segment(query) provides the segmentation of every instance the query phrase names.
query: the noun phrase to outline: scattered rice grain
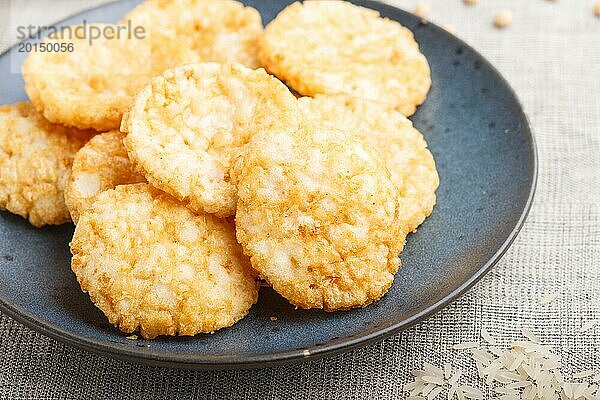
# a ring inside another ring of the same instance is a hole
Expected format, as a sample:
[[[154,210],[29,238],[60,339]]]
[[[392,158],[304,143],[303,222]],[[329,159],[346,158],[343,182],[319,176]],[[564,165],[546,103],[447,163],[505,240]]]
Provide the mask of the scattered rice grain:
[[[458,350],[467,350],[475,362],[479,377],[488,385],[493,386],[499,400],[547,400],[562,399],[569,400],[576,399],[599,400],[600,396],[599,385],[581,381],[588,378],[595,383],[600,382],[600,375],[591,370],[585,370],[573,374],[574,382],[566,382],[560,372],[561,364],[561,356],[554,354],[551,346],[542,345],[539,338],[527,328],[522,328],[522,334],[528,339],[513,342],[507,351],[493,345],[479,347],[478,343],[474,342],[459,343],[453,347]],[[462,375],[460,370],[452,371],[451,363],[447,363],[441,368],[429,363],[424,363],[423,369],[412,371],[416,381],[403,386],[404,391],[410,392],[411,398],[432,400],[439,396],[447,388],[446,396],[448,400],[477,400],[485,398],[483,392],[477,388],[465,385],[459,382]],[[481,336],[489,345],[494,343],[486,329],[482,327]]]
[[[442,27],[444,29],[448,32],[454,34],[456,33],[456,27],[454,25],[450,24],[443,24]]]
[[[484,379],[485,377],[483,370],[484,372],[484,367],[482,363],[476,360],[476,365],[478,373],[480,379]]]
[[[576,399],[580,398],[585,393],[589,386],[589,384],[585,383],[577,383],[579,384],[575,384],[575,387],[573,397]]]
[[[460,387],[459,385],[459,390],[463,392],[463,393],[467,398],[479,400],[484,398],[483,393],[482,391],[476,388],[465,385],[461,385]]]
[[[448,383],[452,386],[453,386],[458,383],[459,380],[462,375],[462,371],[460,369],[455,372],[455,373],[448,381]]]
[[[478,349],[470,349],[471,353],[473,354],[473,358],[485,364],[489,364],[490,362],[494,361],[494,359],[493,355],[492,355],[486,351],[485,351]]]
[[[430,374],[443,377],[444,371],[440,368],[432,364],[425,362],[424,365],[424,370],[430,373]]]
[[[501,29],[504,28],[508,27],[512,23],[513,17],[512,12],[508,10],[501,10],[495,15],[493,20],[494,26]]]
[[[565,383],[564,378],[560,371],[556,370],[554,371],[553,371],[556,382],[560,384],[561,385]]]
[[[450,378],[452,373],[451,369],[451,365],[450,363],[446,363],[444,366],[444,377],[445,379],[449,379]]]
[[[573,374],[573,378],[578,379],[586,378],[594,375],[595,373],[594,371],[590,370],[584,370]]]
[[[523,354],[517,354],[514,358],[511,364],[508,366],[508,370],[513,371],[517,370],[522,363],[523,362],[525,361],[525,358]]]
[[[538,302],[538,304],[542,305],[546,305],[551,303],[559,297],[560,293],[556,292],[552,293],[549,293],[543,296]]]
[[[414,12],[414,14],[422,18],[428,18],[429,15],[431,10],[431,6],[427,4],[422,3],[418,3],[415,7]]]
[[[481,330],[481,336],[487,343],[491,345],[495,345],[495,341],[494,340],[489,333],[485,327],[482,327]]]
[[[583,333],[588,331],[592,329],[597,325],[599,321],[596,319],[592,320],[589,320],[582,324],[580,331]]]
[[[532,342],[538,344],[541,342],[539,338],[530,330],[527,328],[522,328],[521,332],[523,333],[521,334]]]
[[[505,353],[506,352],[499,348],[494,346],[490,346],[488,350],[490,352],[498,357],[500,357],[504,355]]]
[[[517,389],[524,388],[531,385],[532,383],[529,381],[518,381],[507,385],[506,387],[512,389]]]
[[[479,346],[479,343],[475,342],[463,342],[465,343],[460,343],[453,346],[453,349],[458,350],[462,350],[476,348]]]
[[[421,393],[423,396],[427,396],[436,386],[436,384],[430,383],[428,383],[423,389],[421,392]]]
[[[503,395],[499,397],[499,400],[521,400],[521,398],[517,395],[512,395],[508,394],[510,395]]]
[[[458,385],[457,384],[453,384],[450,388],[447,396],[448,400],[452,400],[457,391],[458,387]]]
[[[434,389],[427,395],[427,399],[430,400],[434,399],[442,392],[444,388],[441,386]]]

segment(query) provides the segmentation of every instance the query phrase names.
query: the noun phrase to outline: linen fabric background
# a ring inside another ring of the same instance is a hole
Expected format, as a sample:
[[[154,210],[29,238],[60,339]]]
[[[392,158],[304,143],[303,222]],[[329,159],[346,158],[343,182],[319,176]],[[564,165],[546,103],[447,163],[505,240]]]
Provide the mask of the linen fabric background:
[[[537,195],[529,217],[517,240],[496,267],[463,297],[428,320],[382,342],[335,357],[285,367],[239,371],[188,371],[150,367],[111,360],[69,347],[39,334],[0,314],[0,398],[5,399],[188,399],[395,399],[407,397],[401,386],[412,379],[410,373],[426,361],[441,365],[448,361],[465,372],[464,382],[480,388],[492,399],[493,391],[478,380],[474,364],[466,355],[451,349],[454,343],[478,339],[483,326],[502,343],[519,339],[521,326],[528,327],[563,356],[564,375],[587,369],[600,370],[600,327],[585,333],[580,332],[581,324],[600,317],[600,20],[592,15],[594,0],[480,0],[476,6],[465,6],[461,0],[422,0],[431,6],[431,21],[455,26],[457,36],[465,40],[492,62],[515,88],[531,121],[538,145],[540,163]],[[81,10],[102,4],[107,0],[21,1],[17,17],[25,24],[49,24]],[[8,0],[0,1],[0,50],[5,50],[12,42],[6,21]],[[514,16],[513,24],[503,31],[492,27],[492,16],[500,9],[511,9]],[[560,296],[548,306],[539,306],[538,300],[551,292]],[[392,4],[412,11],[417,1],[393,0]]]

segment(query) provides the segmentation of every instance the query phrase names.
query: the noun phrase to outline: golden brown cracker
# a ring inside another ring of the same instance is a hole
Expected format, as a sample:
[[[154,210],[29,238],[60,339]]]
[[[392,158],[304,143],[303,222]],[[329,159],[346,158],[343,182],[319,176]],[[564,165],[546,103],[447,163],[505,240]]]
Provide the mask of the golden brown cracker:
[[[163,53],[167,58],[173,50],[178,51],[184,48],[195,54],[195,62],[239,63],[252,68],[259,68],[257,56],[258,41],[263,32],[261,16],[256,9],[232,0],[148,0],[124,16],[123,23],[131,21],[134,26],[144,26],[152,38],[153,52]]]
[[[239,195],[236,217],[237,237],[247,255],[251,257],[252,265],[274,289],[296,306],[304,308],[321,308],[330,311],[366,306],[384,295],[392,283],[400,262],[398,256],[403,247],[405,234],[398,217],[397,189],[391,181],[389,173],[375,151],[358,140],[330,127],[306,127],[296,132],[276,131],[264,131],[254,136],[236,162],[232,171]]]
[[[335,96],[319,95],[314,98],[306,97],[300,99],[299,103],[307,119],[312,119],[316,123],[329,125],[345,132],[353,133],[375,149],[385,162],[390,173],[392,181],[399,189],[400,217],[408,232],[413,232],[431,213],[436,202],[436,191],[439,185],[439,179],[434,160],[421,133],[415,128],[410,120],[398,112],[384,109],[376,103],[345,96]]]
[[[49,121],[82,129],[94,129],[98,131],[105,131],[119,128],[123,112],[127,109],[133,97],[149,80],[153,74],[150,58],[151,51],[149,41],[129,38],[125,33],[111,39],[104,36],[89,43],[90,29],[116,29],[117,25],[97,24],[86,25],[86,30],[78,30],[77,26],[66,28],[63,33],[46,39],[43,43],[49,46],[64,44],[73,46],[73,51],[43,52],[31,52],[25,61],[22,70],[26,92],[34,105]]]
[[[128,133],[124,142],[130,156],[151,184],[169,193],[188,205],[193,211],[203,211],[223,217],[235,214],[236,190],[230,180],[229,169],[232,160],[243,146],[255,132],[269,128],[289,129],[298,126],[301,116],[296,99],[282,83],[262,70],[251,70],[239,64],[202,63],[185,65],[166,71],[164,75],[156,78],[137,97],[121,128]]]
[[[28,219],[31,224],[37,227],[61,224],[71,220],[64,199],[64,190],[67,172],[71,167],[75,154],[93,134],[48,123],[35,109],[30,103],[23,102],[10,105],[0,106],[0,209],[4,209]]]
[[[82,288],[115,326],[127,334],[139,330],[142,336],[149,339],[161,335],[178,335],[185,336],[212,332],[231,325],[245,316],[257,299],[259,286],[255,279],[255,275],[235,238],[233,224],[208,214],[196,215],[170,196],[146,184],[119,186],[98,195],[90,207],[85,209],[78,222],[71,245],[72,267]]]
[[[414,114],[417,105],[422,104],[431,85],[429,65],[413,36],[412,32],[397,22],[381,17],[377,11],[357,6],[345,1],[329,0],[297,2],[287,7],[267,26],[259,48],[259,59],[267,70],[281,79],[302,95],[311,96],[319,94],[343,94],[379,102],[406,115]]]
[[[125,135],[118,131],[111,131],[97,135],[93,138],[82,148],[76,153],[65,189],[65,201],[73,220],[76,224],[82,211],[90,205],[98,194],[108,189],[112,189],[120,185],[146,182],[144,177],[136,171],[134,166],[129,159],[122,141]]]

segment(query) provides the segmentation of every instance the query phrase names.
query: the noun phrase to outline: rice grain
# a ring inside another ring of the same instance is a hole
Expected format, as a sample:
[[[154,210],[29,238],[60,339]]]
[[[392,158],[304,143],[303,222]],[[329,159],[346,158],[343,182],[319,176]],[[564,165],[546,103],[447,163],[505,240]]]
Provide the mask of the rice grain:
[[[582,324],[580,331],[583,333],[588,331],[595,327],[598,323],[599,321],[596,319],[592,320],[589,320]]]

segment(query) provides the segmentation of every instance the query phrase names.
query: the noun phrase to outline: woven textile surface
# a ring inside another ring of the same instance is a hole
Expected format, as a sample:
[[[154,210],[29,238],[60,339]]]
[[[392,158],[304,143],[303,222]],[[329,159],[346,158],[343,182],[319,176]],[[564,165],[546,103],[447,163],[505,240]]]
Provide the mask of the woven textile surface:
[[[0,399],[109,399],[119,397],[126,399],[395,399],[407,397],[401,387],[411,379],[410,372],[427,361],[439,365],[449,362],[465,371],[464,382],[481,389],[492,399],[494,392],[478,379],[473,361],[451,347],[457,342],[478,339],[483,326],[502,343],[520,338],[520,327],[528,327],[563,357],[565,376],[586,369],[600,370],[600,327],[581,334],[580,329],[585,322],[600,317],[600,19],[593,15],[594,0],[568,0],[555,2],[540,0],[482,0],[475,6],[466,6],[459,0],[429,0],[432,21],[453,26],[457,34],[491,61],[514,87],[530,119],[537,140],[540,162],[538,189],[531,213],[519,237],[498,265],[463,297],[428,320],[382,342],[331,358],[284,367],[243,371],[185,371],[137,365],[108,359],[69,347],[38,334],[0,313]],[[26,24],[48,24],[81,10],[107,2],[102,0],[37,1],[21,1],[18,16]],[[0,52],[12,42],[6,23],[8,0],[0,0]],[[496,11],[504,8],[512,10],[514,18],[511,26],[503,30],[494,29],[491,21]],[[559,293],[558,298],[547,306],[540,306],[537,301],[549,293]],[[395,0],[391,4],[411,10],[417,1]]]

